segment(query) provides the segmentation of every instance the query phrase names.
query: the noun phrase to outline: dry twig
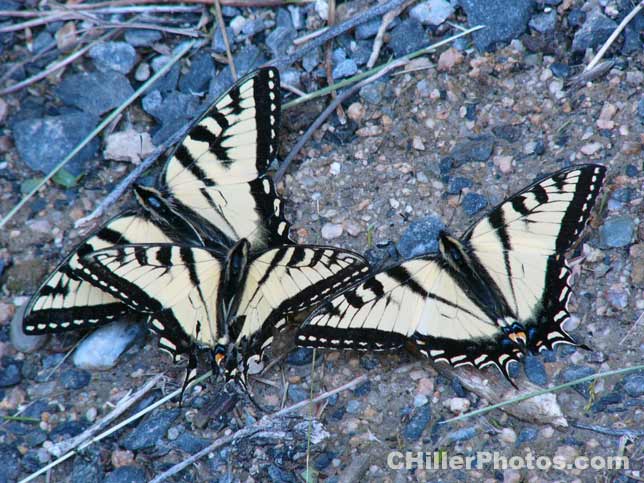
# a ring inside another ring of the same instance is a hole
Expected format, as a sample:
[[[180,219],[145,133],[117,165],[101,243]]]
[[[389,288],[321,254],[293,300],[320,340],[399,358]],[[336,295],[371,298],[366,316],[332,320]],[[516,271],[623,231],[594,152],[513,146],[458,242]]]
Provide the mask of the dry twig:
[[[221,30],[222,36],[226,50],[226,53],[232,76],[234,81],[238,80],[238,76],[230,47],[230,44],[226,30],[226,26],[224,21],[220,3],[221,0],[214,0],[215,7],[218,26]],[[213,43],[214,45],[215,32],[213,32]]]
[[[406,0],[403,4],[386,13],[383,17],[373,44],[371,55],[367,63],[367,68],[372,68],[375,64],[377,60],[384,41],[384,36],[388,27],[394,19],[400,15],[402,11],[415,2],[417,0]]]
[[[333,390],[324,393],[311,400],[305,400],[264,417],[257,423],[247,426],[228,436],[220,438],[207,447],[152,479],[150,483],[159,483],[176,474],[196,461],[219,448],[223,447],[245,438],[252,437],[266,436],[266,431],[270,437],[271,432],[276,425],[275,420],[309,405],[325,400],[337,393],[350,389],[362,383],[367,380],[367,375],[362,375],[343,385]],[[278,435],[283,438],[283,435]]]

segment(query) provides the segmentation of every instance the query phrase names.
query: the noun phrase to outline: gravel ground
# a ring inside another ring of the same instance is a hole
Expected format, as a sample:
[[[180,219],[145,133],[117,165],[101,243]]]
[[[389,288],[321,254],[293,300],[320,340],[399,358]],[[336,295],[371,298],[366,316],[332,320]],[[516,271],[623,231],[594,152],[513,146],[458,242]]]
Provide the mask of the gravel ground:
[[[329,243],[364,253],[375,264],[435,248],[434,234],[441,226],[458,235],[493,206],[541,175],[575,163],[596,162],[609,167],[603,200],[582,242],[568,258],[577,261],[569,331],[591,351],[562,346],[556,352],[528,358],[515,372],[516,385],[548,387],[599,372],[633,366],[642,363],[644,296],[643,156],[644,126],[642,15],[635,18],[608,56],[615,64],[591,82],[571,83],[603,40],[632,7],[629,2],[558,1],[514,2],[510,13],[506,1],[461,1],[458,10],[441,0],[417,3],[391,23],[379,61],[407,53],[454,32],[447,21],[473,25],[487,20],[491,27],[432,56],[417,59],[407,70],[367,86],[344,105],[345,124],[334,114],[305,146],[278,187],[287,201],[286,211],[298,243]],[[269,412],[366,375],[367,381],[314,406],[319,423],[310,450],[311,481],[454,481],[641,481],[644,456],[644,372],[612,377],[560,391],[553,404],[561,410],[565,424],[547,424],[537,415],[520,419],[497,410],[456,423],[440,424],[444,420],[490,403],[465,387],[466,372],[449,378],[441,368],[404,351],[392,354],[318,352],[313,367],[311,350],[294,350],[251,384],[253,396]],[[104,135],[67,165],[67,177],[45,189],[0,232],[0,416],[20,416],[0,423],[0,482],[21,479],[52,460],[51,445],[77,435],[107,414],[119,400],[160,372],[165,378],[126,414],[147,406],[182,384],[182,369],[170,363],[141,324],[124,321],[97,331],[73,352],[79,336],[71,334],[42,341],[10,340],[10,321],[41,280],[82,236],[72,223],[90,212],[131,168],[196,113],[206,93],[219,92],[231,79],[224,66],[221,33],[212,43],[191,52],[189,60],[172,69]],[[182,38],[153,30],[132,30],[92,49],[62,74],[0,99],[0,213],[7,213],[26,191],[108,113],[165,63]],[[233,410],[221,410],[222,386],[209,380],[190,390],[181,407],[175,399],[53,469],[49,481],[134,483],[149,480],[219,438],[256,422],[263,414],[243,396]],[[307,458],[308,406],[262,437],[245,439],[212,452],[167,481],[303,481]],[[238,65],[249,67],[284,54],[291,40],[324,26],[324,2],[278,9],[223,9]],[[53,43],[57,46],[34,63],[18,68],[7,85],[34,74],[65,53],[60,32],[74,21],[34,28],[29,51],[23,30],[0,36],[2,62],[9,67]],[[371,21],[336,39],[332,53],[333,76],[338,80],[364,70],[380,21]],[[483,450],[503,458],[541,456],[572,464],[577,457],[629,456],[630,470],[524,467],[484,464]],[[283,82],[309,92],[326,84],[322,49],[281,71]],[[282,155],[286,153],[325,106],[319,99],[283,112]],[[480,468],[397,468],[397,452],[437,452],[441,461],[454,456],[476,456]],[[477,374],[493,386],[512,391],[497,370],[489,369]],[[363,1],[338,5],[341,21],[371,5]],[[201,11],[175,14],[173,27],[195,26]],[[284,356],[290,341],[285,335],[273,350]],[[1,9],[18,9],[17,2],[0,1]],[[0,27],[25,20],[9,17]]]

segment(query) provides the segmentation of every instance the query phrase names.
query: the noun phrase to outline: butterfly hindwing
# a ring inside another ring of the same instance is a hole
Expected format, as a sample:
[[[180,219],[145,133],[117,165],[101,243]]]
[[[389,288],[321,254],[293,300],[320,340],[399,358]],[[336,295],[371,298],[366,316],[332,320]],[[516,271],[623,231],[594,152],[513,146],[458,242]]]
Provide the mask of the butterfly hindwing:
[[[522,356],[522,344],[534,352],[563,343],[574,343],[562,326],[569,315],[566,307],[570,294],[569,278],[571,273],[563,255],[577,240],[586,224],[603,182],[606,168],[596,165],[584,165],[565,169],[534,183],[506,200],[467,230],[461,241],[442,233],[439,238],[440,254],[414,258],[369,277],[326,302],[312,313],[298,331],[297,342],[301,346],[359,349],[392,349],[411,342],[419,351],[437,361],[445,361],[455,366],[469,364],[477,366],[496,365],[507,377],[509,364]]]

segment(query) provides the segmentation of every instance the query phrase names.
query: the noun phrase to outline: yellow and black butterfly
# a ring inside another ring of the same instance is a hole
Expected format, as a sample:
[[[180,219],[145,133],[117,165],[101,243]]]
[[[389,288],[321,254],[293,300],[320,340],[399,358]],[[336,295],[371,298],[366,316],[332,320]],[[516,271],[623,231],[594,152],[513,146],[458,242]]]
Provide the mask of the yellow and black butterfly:
[[[275,68],[263,68],[245,77],[219,98],[195,124],[170,156],[160,176],[157,188],[136,186],[134,190],[140,208],[117,216],[80,244],[46,280],[28,304],[22,327],[27,334],[55,333],[104,323],[133,310],[149,316],[151,329],[160,334],[160,347],[170,352],[175,360],[182,356],[189,356],[191,369],[195,367],[195,348],[203,346],[214,350],[217,365],[235,372],[238,348],[245,359],[259,354],[270,341],[272,326],[279,326],[287,313],[303,310],[319,302],[322,296],[347,286],[367,270],[367,263],[360,255],[330,247],[294,246],[288,234],[289,226],[283,215],[283,202],[276,193],[272,179],[265,173],[277,153],[280,112],[279,74]]]
[[[394,349],[411,342],[425,356],[457,366],[471,364],[479,368],[495,364],[509,380],[508,365],[522,356],[524,351],[538,352],[561,343],[576,344],[562,327],[569,316],[567,304],[571,291],[569,283],[571,272],[564,257],[565,252],[576,242],[585,226],[604,180],[606,168],[599,165],[581,165],[564,169],[537,181],[507,199],[470,227],[459,240],[444,232],[439,235],[439,253],[412,258],[398,265],[370,276],[326,302],[309,316],[297,333],[297,344],[302,346],[368,350]]]

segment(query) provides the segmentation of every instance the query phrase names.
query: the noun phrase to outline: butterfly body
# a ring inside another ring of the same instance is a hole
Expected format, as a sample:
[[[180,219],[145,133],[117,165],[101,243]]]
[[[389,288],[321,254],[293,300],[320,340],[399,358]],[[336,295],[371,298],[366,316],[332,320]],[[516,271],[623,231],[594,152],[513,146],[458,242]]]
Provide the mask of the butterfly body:
[[[310,315],[298,331],[297,342],[301,346],[370,350],[390,350],[410,344],[427,357],[456,366],[470,364],[480,368],[494,364],[509,378],[508,367],[511,362],[519,360],[526,351],[539,352],[562,343],[579,345],[562,328],[569,315],[567,304],[571,292],[569,282],[571,274],[563,255],[578,239],[587,221],[603,182],[606,168],[598,165],[582,165],[567,168],[537,181],[507,199],[468,228],[460,239],[441,231],[438,239],[439,251],[407,260],[398,265],[372,275],[328,301]]]

